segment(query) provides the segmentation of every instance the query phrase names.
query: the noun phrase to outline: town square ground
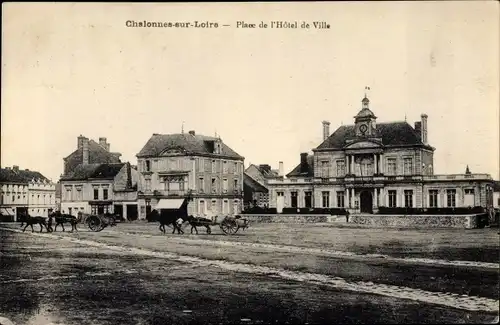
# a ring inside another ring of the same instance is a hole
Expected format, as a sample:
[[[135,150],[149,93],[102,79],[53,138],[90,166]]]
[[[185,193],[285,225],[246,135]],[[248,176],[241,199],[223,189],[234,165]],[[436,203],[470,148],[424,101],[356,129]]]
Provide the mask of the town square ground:
[[[224,236],[219,229],[213,229],[212,235],[206,235],[204,229],[199,229],[200,235],[191,235],[187,226],[184,235],[161,234],[156,223],[122,223],[97,233],[91,232],[81,224],[78,232],[33,233],[29,230],[22,234],[19,223],[2,223],[0,227],[0,315],[16,324],[228,324],[425,323],[491,323],[498,320],[499,307],[499,240],[498,229],[451,229],[413,230],[373,228],[340,224],[301,224],[255,223],[248,229],[231,236]]]

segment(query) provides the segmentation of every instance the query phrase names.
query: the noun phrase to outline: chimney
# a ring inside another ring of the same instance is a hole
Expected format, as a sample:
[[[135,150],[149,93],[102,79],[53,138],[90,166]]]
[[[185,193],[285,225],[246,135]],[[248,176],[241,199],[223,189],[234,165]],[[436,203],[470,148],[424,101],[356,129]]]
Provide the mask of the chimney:
[[[280,161],[279,164],[279,172],[278,176],[283,177],[284,177],[284,170],[283,161]]]
[[[421,128],[422,124],[421,121],[417,121],[414,123],[414,127],[415,131],[419,134],[420,137],[422,134],[421,132],[422,132]]]
[[[428,134],[427,123],[428,115],[426,114],[422,114],[421,117],[421,137],[422,141],[426,146],[428,143]]]
[[[329,126],[330,126],[330,122],[328,121],[324,121],[322,122],[323,126],[323,141],[324,141],[329,137],[330,133]]]
[[[109,152],[110,146],[107,142],[107,138],[105,137],[100,137],[99,139],[99,143],[103,148]]]
[[[19,172],[19,166],[15,165],[13,165],[12,169],[14,170],[12,171]]]
[[[189,133],[190,135],[195,136],[195,130],[190,130]]]
[[[300,156],[300,173],[307,172],[308,167],[307,156],[308,158],[308,154],[307,152],[305,153],[301,153]]]
[[[131,167],[130,162],[127,162],[126,166],[127,170],[127,182],[126,187],[127,189],[131,189],[132,188],[132,184]]]
[[[85,137],[81,135],[77,137],[77,149],[79,149],[83,148],[83,144]]]
[[[83,148],[82,164],[87,165],[85,164],[89,164],[89,140],[88,138],[84,138],[83,141],[82,150]]]

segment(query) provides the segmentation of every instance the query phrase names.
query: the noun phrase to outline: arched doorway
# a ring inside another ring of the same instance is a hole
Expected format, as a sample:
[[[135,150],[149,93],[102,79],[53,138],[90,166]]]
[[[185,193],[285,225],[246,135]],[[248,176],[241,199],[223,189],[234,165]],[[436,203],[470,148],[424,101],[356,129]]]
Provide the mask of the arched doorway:
[[[373,213],[372,207],[373,203],[372,194],[370,191],[365,191],[367,190],[360,192],[360,209],[361,213]]]

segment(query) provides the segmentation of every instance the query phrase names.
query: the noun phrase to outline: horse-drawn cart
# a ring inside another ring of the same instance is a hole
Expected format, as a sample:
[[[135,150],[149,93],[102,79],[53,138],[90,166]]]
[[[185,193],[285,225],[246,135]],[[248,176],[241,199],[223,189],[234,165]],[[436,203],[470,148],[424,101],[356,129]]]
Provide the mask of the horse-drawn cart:
[[[115,215],[111,214],[104,214],[96,215],[82,214],[82,223],[87,224],[90,230],[95,232],[99,232],[103,230],[105,228],[109,226],[113,227],[117,224]]]
[[[211,230],[210,226],[219,226],[223,233],[227,235],[232,235],[237,233],[239,229],[245,230],[249,225],[247,219],[242,218],[238,215],[234,216],[229,216],[223,217],[219,223],[218,219],[218,215],[211,219],[199,217],[193,217],[188,219],[189,223],[192,227],[191,231],[192,233],[193,229],[198,233],[196,227],[201,226],[206,227],[207,234],[211,234]]]

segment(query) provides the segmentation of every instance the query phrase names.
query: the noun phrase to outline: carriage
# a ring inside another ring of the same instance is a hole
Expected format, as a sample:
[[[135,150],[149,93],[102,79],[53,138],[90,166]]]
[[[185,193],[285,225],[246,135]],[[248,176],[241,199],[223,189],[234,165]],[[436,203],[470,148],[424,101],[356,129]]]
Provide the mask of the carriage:
[[[81,213],[82,220],[81,222],[87,225],[91,231],[98,232],[102,231],[105,227],[112,226],[110,227],[116,226],[117,222],[117,219],[115,215],[111,214],[105,214],[93,215],[89,214]]]
[[[223,219],[219,221],[218,215],[211,219],[205,218],[195,217],[196,222],[197,226],[204,226],[207,230],[207,234],[211,234],[210,226],[219,226],[223,233],[227,235],[232,235],[237,233],[239,229],[246,229],[248,226],[248,220],[241,217],[237,215],[235,216],[226,216],[221,218]]]
[[[211,226],[219,226],[223,233],[229,235],[237,233],[239,229],[246,229],[248,226],[248,221],[240,216],[229,216],[221,217],[215,216],[207,218],[206,216],[193,216],[188,214],[188,204],[192,199],[191,191],[183,198],[168,198],[160,199],[154,210],[156,214],[152,219],[156,221],[160,221],[160,230],[165,233],[165,225],[172,226],[174,233],[177,228],[181,233],[179,221],[181,220],[184,226],[191,225],[191,232],[194,228],[198,234],[196,227],[205,227],[209,235],[211,232]]]

